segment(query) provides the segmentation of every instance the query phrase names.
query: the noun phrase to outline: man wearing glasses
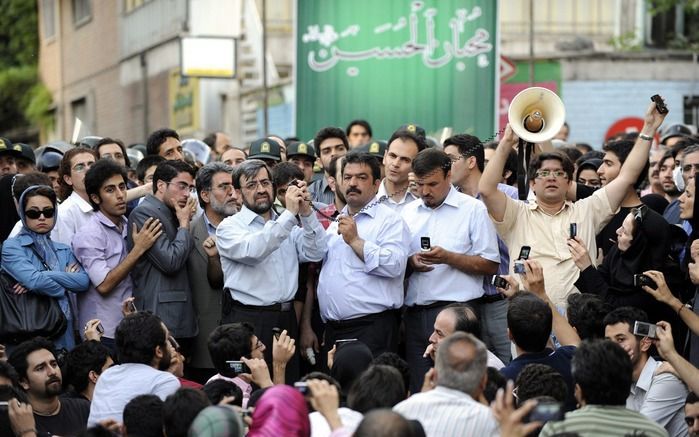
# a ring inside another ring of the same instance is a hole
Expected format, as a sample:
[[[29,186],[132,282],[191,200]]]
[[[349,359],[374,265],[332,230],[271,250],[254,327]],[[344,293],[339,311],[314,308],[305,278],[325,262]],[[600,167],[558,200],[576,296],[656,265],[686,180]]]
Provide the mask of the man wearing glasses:
[[[597,254],[597,246],[595,238],[623,201],[629,187],[633,185],[646,164],[653,136],[667,114],[659,114],[653,102],[647,109],[642,130],[631,152],[615,180],[595,192],[592,196],[574,203],[567,201],[566,196],[573,183],[573,165],[568,158],[558,152],[542,153],[531,160],[528,173],[529,186],[535,195],[535,201],[527,203],[510,198],[497,189],[507,157],[519,139],[508,125],[493,158],[485,169],[479,184],[479,190],[499,234],[513,255],[519,253],[523,246],[531,246],[530,257],[538,260],[546,273],[548,295],[556,306],[565,307],[567,296],[577,291],[574,285],[580,273],[574,262],[570,250],[570,225],[574,222],[577,226],[576,242],[585,246],[589,253]],[[509,272],[513,273],[516,256],[511,256]]]
[[[324,230],[310,207],[311,198],[305,182],[301,181],[289,186],[286,193],[286,211],[278,215],[273,209],[274,191],[271,172],[263,160],[254,159],[243,162],[236,170],[233,177],[233,185],[242,195],[243,205],[240,212],[223,220],[216,230],[216,242],[224,274],[224,287],[222,311],[222,323],[247,322],[255,325],[255,334],[265,344],[272,345],[273,328],[286,329],[292,339],[298,339],[298,324],[293,306],[293,299],[298,288],[299,263],[320,261],[325,254],[327,247]],[[298,353],[286,365],[286,381],[295,381],[298,376]],[[264,351],[267,364],[272,364],[272,349]]]
[[[223,273],[215,241],[216,230],[223,219],[237,213],[238,195],[232,184],[232,176],[233,168],[220,162],[213,162],[206,165],[199,170],[195,181],[199,203],[203,210],[202,214],[193,221],[190,231],[193,239],[194,249],[189,254],[187,265],[189,271],[198,273],[189,276],[191,289],[197,291],[192,295],[199,322],[199,333],[196,339],[191,363],[188,369],[189,375],[195,379],[204,381],[216,373],[208,352],[207,343],[209,335],[218,325],[221,313],[221,299],[223,283]]]
[[[86,191],[84,182],[86,171],[97,161],[97,154],[91,149],[80,147],[69,149],[63,156],[59,169],[59,179],[60,189],[58,195],[62,201],[58,208],[58,220],[52,234],[52,240],[71,246],[73,237],[78,230],[84,227],[94,213]]]
[[[195,210],[195,199],[191,195],[195,189],[194,185],[195,169],[183,161],[166,161],[159,164],[153,176],[153,194],[146,196],[141,204],[130,214],[127,242],[130,251],[134,246],[134,229],[141,229],[150,218],[159,220],[163,231],[151,248],[138,261],[132,272],[134,301],[138,311],[150,311],[161,318],[163,322],[182,347],[182,353],[186,356],[191,354],[194,339],[198,332],[196,315],[194,309],[188,271],[186,264],[190,252],[194,245],[192,236],[189,231],[191,218]]]

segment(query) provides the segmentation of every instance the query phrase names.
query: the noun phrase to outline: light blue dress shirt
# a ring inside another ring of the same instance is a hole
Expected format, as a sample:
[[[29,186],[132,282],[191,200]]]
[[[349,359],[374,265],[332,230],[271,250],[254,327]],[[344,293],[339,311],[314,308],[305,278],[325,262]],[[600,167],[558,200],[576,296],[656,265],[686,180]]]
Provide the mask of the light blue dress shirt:
[[[347,320],[402,307],[403,301],[403,284],[409,244],[409,234],[408,229],[402,218],[386,205],[379,204],[355,216],[359,238],[364,240],[364,262],[359,258],[338,232],[338,225],[335,221],[327,228],[328,242],[328,251],[320,274],[317,292],[321,316],[326,321]],[[341,212],[347,216],[347,206]]]
[[[230,290],[232,298],[246,305],[266,306],[291,301],[297,292],[299,263],[320,261],[326,253],[327,248],[325,231],[313,213],[307,217],[300,216],[302,227],[298,227],[296,218],[290,211],[285,211],[279,216],[273,213],[273,219],[266,222],[262,217],[243,206],[240,212],[223,220],[216,229],[217,245],[224,275],[224,287]]]
[[[430,237],[432,247],[439,246],[451,252],[479,257],[498,263],[500,258],[495,228],[488,216],[487,209],[482,202],[451,187],[449,192],[443,203],[436,208],[427,207],[421,199],[407,205],[403,210],[402,215],[410,230],[411,238],[410,255],[420,252],[420,237]],[[405,302],[407,306],[426,305],[439,301],[465,302],[482,296],[484,292],[483,285],[483,275],[468,274],[446,264],[435,264],[433,270],[426,272],[413,272],[409,278],[408,288]]]

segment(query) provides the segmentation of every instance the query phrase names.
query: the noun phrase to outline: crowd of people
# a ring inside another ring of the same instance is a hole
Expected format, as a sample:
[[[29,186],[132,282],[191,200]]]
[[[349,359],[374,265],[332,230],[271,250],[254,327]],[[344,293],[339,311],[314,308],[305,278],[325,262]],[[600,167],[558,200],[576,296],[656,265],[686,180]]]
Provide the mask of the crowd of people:
[[[650,104],[640,133],[620,133],[596,149],[570,140],[567,123],[553,140],[536,145],[526,170],[516,162],[523,143],[508,125],[492,144],[468,134],[456,134],[438,143],[414,123],[399,127],[387,141],[375,140],[369,122],[355,119],[346,129],[323,127],[310,142],[270,135],[241,148],[220,131],[200,140],[183,140],[170,128],[154,131],[143,146],[105,137],[85,137],[73,145],[57,142],[37,148],[0,138],[0,232],[3,238],[0,278],[0,436],[64,436],[492,436],[699,436],[699,312],[696,298],[699,275],[699,203],[694,203],[699,177],[699,138],[688,125],[661,126],[666,115]]]

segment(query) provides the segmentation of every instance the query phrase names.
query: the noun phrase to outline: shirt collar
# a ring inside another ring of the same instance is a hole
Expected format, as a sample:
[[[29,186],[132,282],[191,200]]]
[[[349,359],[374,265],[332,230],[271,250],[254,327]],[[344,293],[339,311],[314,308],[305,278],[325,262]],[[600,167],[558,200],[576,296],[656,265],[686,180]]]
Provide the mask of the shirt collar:
[[[258,218],[264,222],[264,220],[261,215],[258,214],[249,209],[244,205],[243,205],[240,211],[235,215],[240,217],[241,220],[243,220],[244,224],[249,225]],[[270,210],[271,216],[271,220],[276,220],[277,216],[274,210],[272,209]]]
[[[216,230],[218,226],[213,225],[209,219],[205,211],[202,214],[207,230],[208,234],[211,235],[215,235]]]
[[[98,221],[104,226],[114,229],[119,232],[115,224],[100,211],[96,211],[96,216]],[[125,237],[128,230],[127,223],[128,225],[127,219],[123,216],[121,216],[122,227],[121,232]]]
[[[364,214],[368,215],[372,218],[375,218],[378,209],[380,205],[377,198],[375,198],[370,201],[367,205],[372,204],[374,205],[370,208],[364,210],[360,213],[358,215]],[[340,213],[343,215],[353,216],[348,211],[348,206],[346,205],[342,210]]]
[[[68,198],[72,198],[72,201],[77,204],[79,208],[83,213],[87,213],[93,211],[93,208],[91,204],[85,200],[75,191],[74,190]]]
[[[549,214],[545,212],[541,209],[536,201],[537,200],[534,200],[527,203],[527,207],[531,210],[533,211],[537,209],[540,209],[542,213],[549,215],[551,214]],[[570,201],[565,201],[565,202],[562,208],[557,212],[551,215],[551,216],[556,216],[568,208],[572,206],[572,202]]]
[[[424,200],[420,199],[420,207],[430,210],[436,210],[440,208],[444,205],[450,206],[458,209],[459,204],[458,203],[459,191],[452,185],[446,197],[442,203],[437,208],[431,208],[424,205]]]
[[[657,364],[653,357],[649,357],[640,375],[638,380],[634,386],[634,388],[639,388],[646,392],[649,390],[652,383],[652,381]]]

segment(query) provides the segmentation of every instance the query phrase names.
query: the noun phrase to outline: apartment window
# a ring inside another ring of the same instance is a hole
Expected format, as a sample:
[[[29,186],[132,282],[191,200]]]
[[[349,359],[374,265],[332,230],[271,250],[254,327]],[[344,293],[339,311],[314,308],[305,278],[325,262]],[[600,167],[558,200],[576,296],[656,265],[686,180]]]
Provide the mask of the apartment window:
[[[42,27],[43,35],[44,39],[50,39],[55,37],[56,33],[56,0],[42,0],[41,4],[42,22]]]
[[[125,13],[129,13],[136,9],[140,8],[141,7],[146,3],[147,3],[152,0],[126,0],[125,3]]]
[[[90,0],[72,0],[72,4],[73,18],[74,25],[78,26],[83,24],[89,21],[91,17],[91,9]]]

